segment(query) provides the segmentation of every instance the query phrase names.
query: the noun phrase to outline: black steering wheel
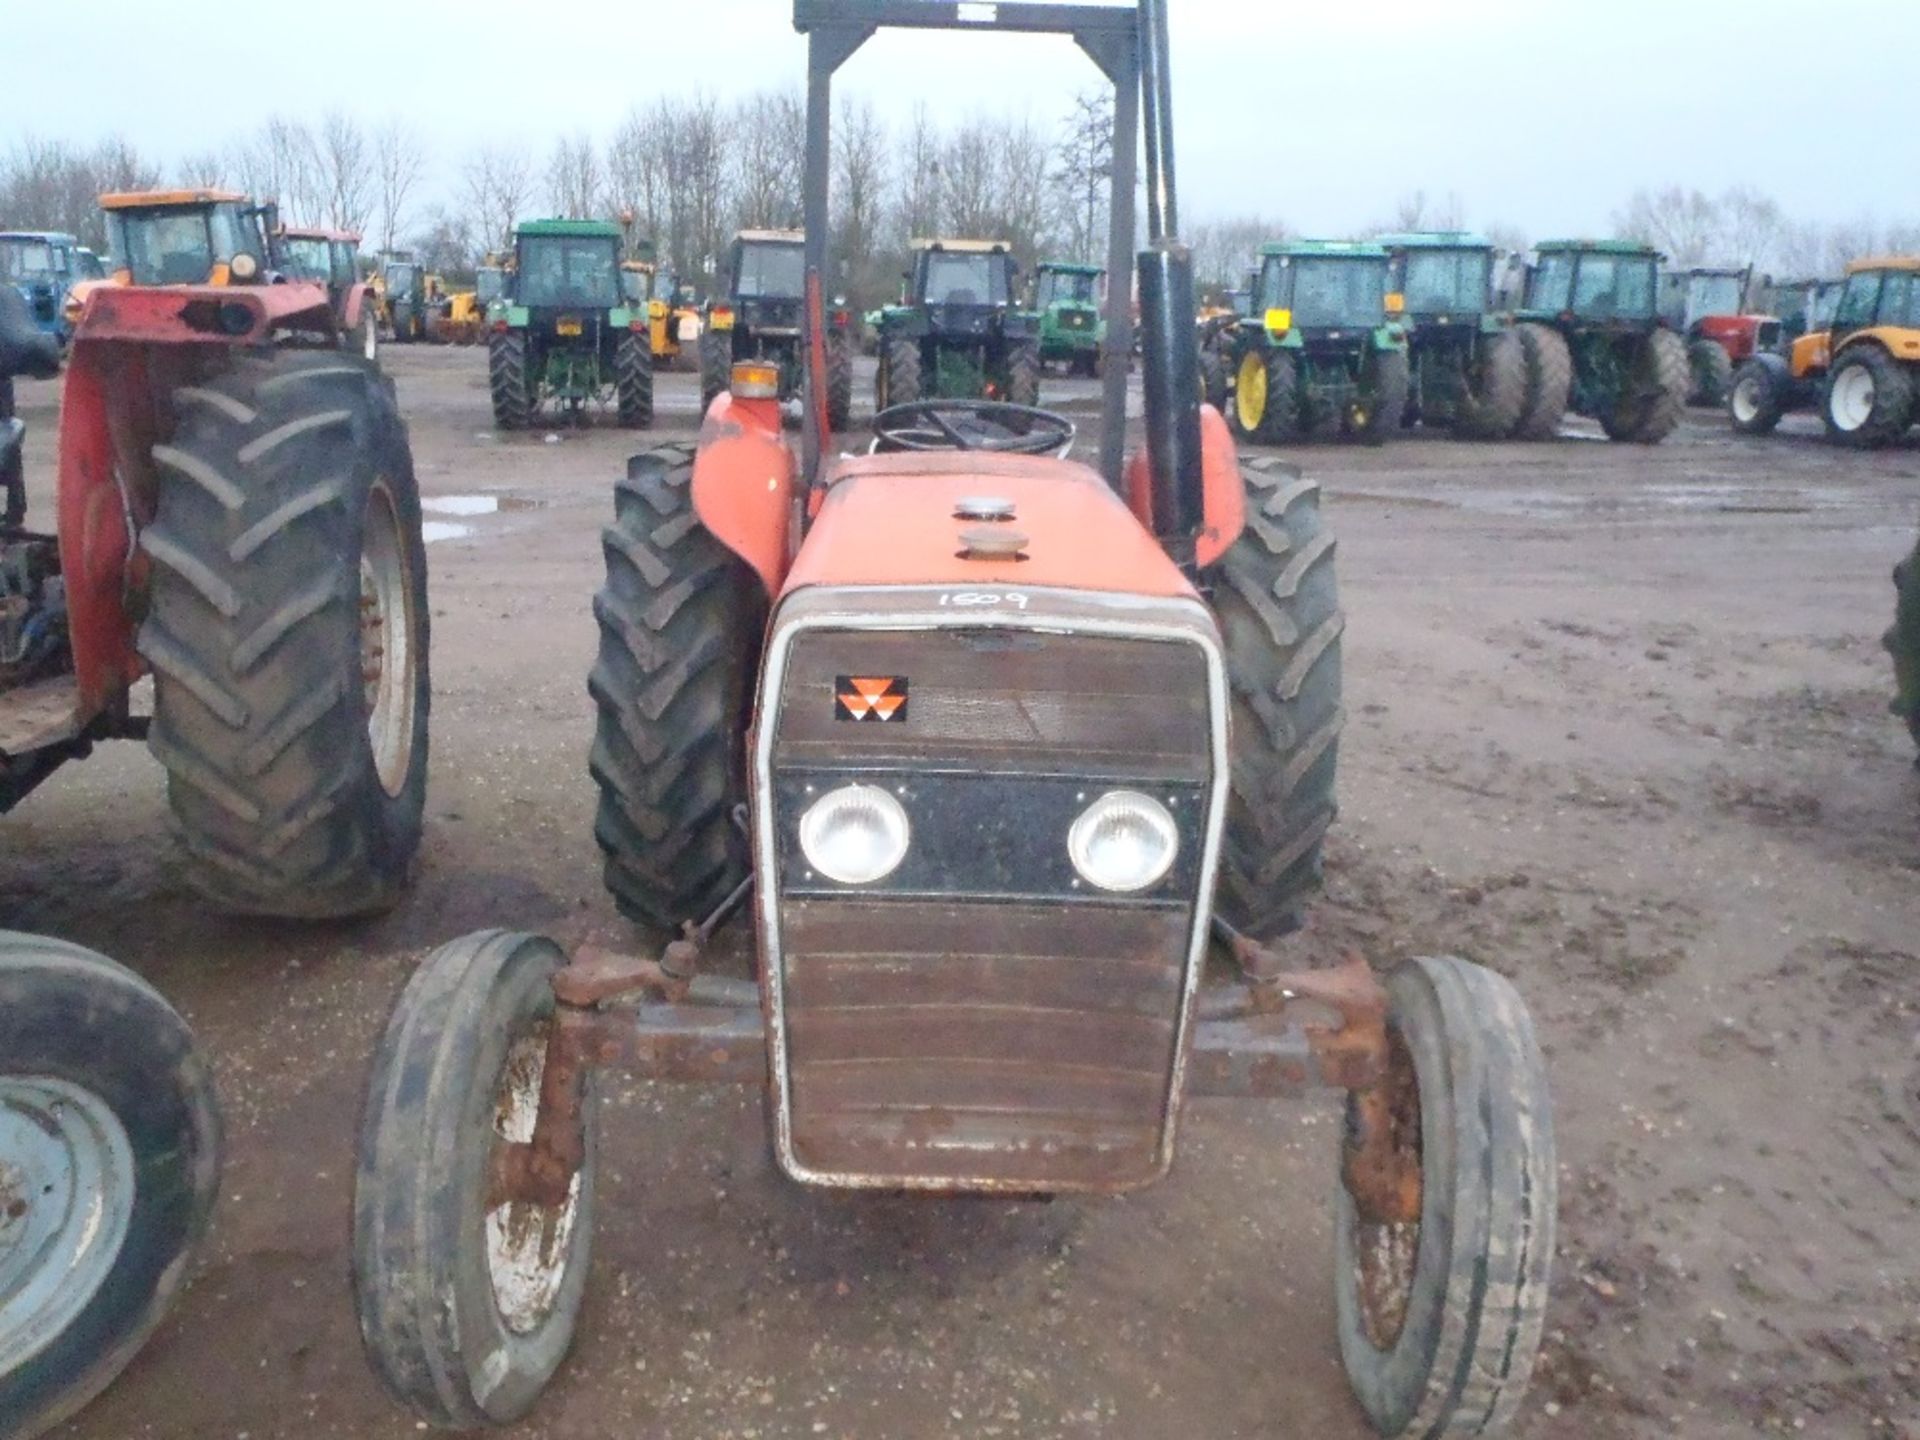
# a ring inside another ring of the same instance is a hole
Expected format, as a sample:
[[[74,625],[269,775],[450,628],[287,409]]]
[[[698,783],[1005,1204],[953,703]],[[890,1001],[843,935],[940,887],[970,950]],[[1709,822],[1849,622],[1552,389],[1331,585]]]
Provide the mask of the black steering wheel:
[[[955,450],[1040,455],[1064,449],[1076,437],[1076,426],[1062,415],[1039,408],[995,401],[953,398],[920,400],[892,406],[876,414],[872,422],[876,453]]]

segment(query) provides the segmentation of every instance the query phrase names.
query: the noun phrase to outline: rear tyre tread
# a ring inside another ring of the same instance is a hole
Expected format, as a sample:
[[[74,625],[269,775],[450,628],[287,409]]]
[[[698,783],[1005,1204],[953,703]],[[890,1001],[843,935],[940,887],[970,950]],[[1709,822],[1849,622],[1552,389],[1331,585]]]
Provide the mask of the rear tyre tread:
[[[1564,336],[1548,326],[1528,323],[1518,327],[1526,364],[1526,396],[1521,416],[1513,432],[1516,439],[1542,441],[1556,438],[1568,406],[1572,382],[1572,358]]]
[[[622,428],[645,429],[652,427],[654,416],[654,377],[651,344],[647,336],[630,332],[620,338],[615,351],[615,372],[618,420]]]

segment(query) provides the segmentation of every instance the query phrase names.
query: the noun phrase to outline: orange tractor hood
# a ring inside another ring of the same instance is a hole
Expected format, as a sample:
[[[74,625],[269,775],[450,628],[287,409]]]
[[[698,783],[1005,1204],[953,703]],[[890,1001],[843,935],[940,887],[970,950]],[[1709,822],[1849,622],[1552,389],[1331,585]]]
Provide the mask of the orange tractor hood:
[[[785,592],[812,585],[849,586],[951,585],[958,587],[1036,586],[1168,597],[1192,595],[1190,584],[1121,498],[1088,465],[1048,458],[945,451],[873,455],[844,459],[830,468],[825,498],[782,586]],[[963,534],[979,531],[1001,538],[1022,537],[1018,559],[970,555]],[[958,517],[963,501],[1011,502],[1012,519],[994,522]]]

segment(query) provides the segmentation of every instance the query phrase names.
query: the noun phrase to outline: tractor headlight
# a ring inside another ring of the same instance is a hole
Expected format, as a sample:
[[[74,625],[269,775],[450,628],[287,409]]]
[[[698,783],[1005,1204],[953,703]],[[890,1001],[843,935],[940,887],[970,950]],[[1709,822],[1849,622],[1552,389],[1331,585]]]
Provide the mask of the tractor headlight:
[[[1146,794],[1129,790],[1114,790],[1099,797],[1073,822],[1067,838],[1068,855],[1077,874],[1090,884],[1107,891],[1130,893],[1145,889],[1164,877],[1174,862],[1178,847],[1177,824],[1165,806]]]
[[[257,277],[259,270],[259,263],[256,257],[250,253],[242,251],[234,255],[229,265],[230,272],[234,279],[242,281],[250,281]]]
[[[854,885],[870,883],[888,875],[902,862],[909,848],[911,829],[906,811],[893,795],[874,785],[850,784],[828,792],[810,805],[799,821],[799,842],[805,858],[815,871],[839,883]]]

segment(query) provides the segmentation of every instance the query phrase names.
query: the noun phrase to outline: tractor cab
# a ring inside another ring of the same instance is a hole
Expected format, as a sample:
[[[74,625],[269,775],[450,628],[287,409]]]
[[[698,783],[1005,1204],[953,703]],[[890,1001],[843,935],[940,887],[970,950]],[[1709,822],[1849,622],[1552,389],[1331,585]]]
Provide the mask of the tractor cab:
[[[18,289],[34,327],[64,344],[71,335],[71,324],[66,312],[69,292],[75,283],[87,278],[80,273],[79,250],[75,236],[60,232],[21,232],[0,233],[0,282]]]
[[[902,304],[883,310],[880,323],[880,365],[876,375],[876,408],[881,409],[927,397],[995,399],[1030,406],[1037,403],[1043,354],[1036,317],[1016,307],[1018,268],[1007,241],[974,239],[915,239]]]
[[[110,251],[119,265],[113,278],[119,283],[142,287],[263,283],[269,270],[270,250],[263,225],[266,210],[237,193],[203,189],[166,192],[110,193],[99,198],[105,217]]]
[[[801,343],[806,287],[805,235],[801,231],[754,229],[740,231],[732,241],[702,313],[691,313],[683,306],[676,316],[678,333],[693,332],[698,338],[703,408],[730,389],[734,365],[751,360],[769,367],[773,397],[784,402],[800,397],[804,370]],[[836,301],[823,312],[830,330],[825,343],[830,421],[837,427],[846,425],[851,406],[853,319],[851,311]]]
[[[1304,342],[1344,339],[1353,333],[1375,330],[1388,324],[1387,250],[1375,244],[1338,241],[1303,241],[1264,245],[1253,320],[1275,335],[1298,334]]]
[[[985,333],[996,313],[1008,310],[1014,303],[1017,267],[1005,241],[955,240],[915,240],[906,307],[939,312],[941,328]]]
[[[311,282],[325,288],[339,334],[354,337],[368,360],[376,359],[379,338],[377,309],[367,284],[360,275],[359,252],[361,237],[358,233],[309,227],[282,226],[273,233],[273,271],[284,279]]]
[[[1101,313],[1105,298],[1106,271],[1098,266],[1060,262],[1044,262],[1037,267],[1034,306],[1039,316],[1040,357],[1043,363],[1059,361],[1084,374],[1097,374],[1105,334]]]
[[[798,334],[804,290],[804,237],[800,232],[771,230],[740,231],[730,246],[718,288],[724,294],[710,305],[709,326],[721,330],[736,327],[759,334],[784,337]]]
[[[1494,248],[1486,238],[1464,232],[1420,232],[1381,236],[1378,242],[1389,251],[1389,311],[1400,314],[1410,326],[1473,324],[1489,312]]]
[[[489,306],[502,299],[506,292],[507,270],[502,265],[481,265],[476,271],[476,293],[481,307]]]
[[[1670,270],[1663,272],[1660,283],[1660,312],[1667,325],[1689,335],[1704,321],[1711,318],[1740,316],[1743,312],[1751,274],[1751,268],[1695,267],[1684,271]]]
[[[1694,267],[1685,271],[1663,271],[1660,282],[1660,312],[1663,322],[1686,338],[1693,381],[1690,402],[1718,407],[1725,400],[1735,367],[1759,352],[1779,347],[1783,325],[1775,315],[1752,313],[1748,305],[1752,279],[1751,268]]]
[[[1649,330],[1659,323],[1657,304],[1660,255],[1650,247],[1627,241],[1551,241],[1537,246],[1537,261],[1528,276],[1521,311],[1523,318],[1632,330]]]

